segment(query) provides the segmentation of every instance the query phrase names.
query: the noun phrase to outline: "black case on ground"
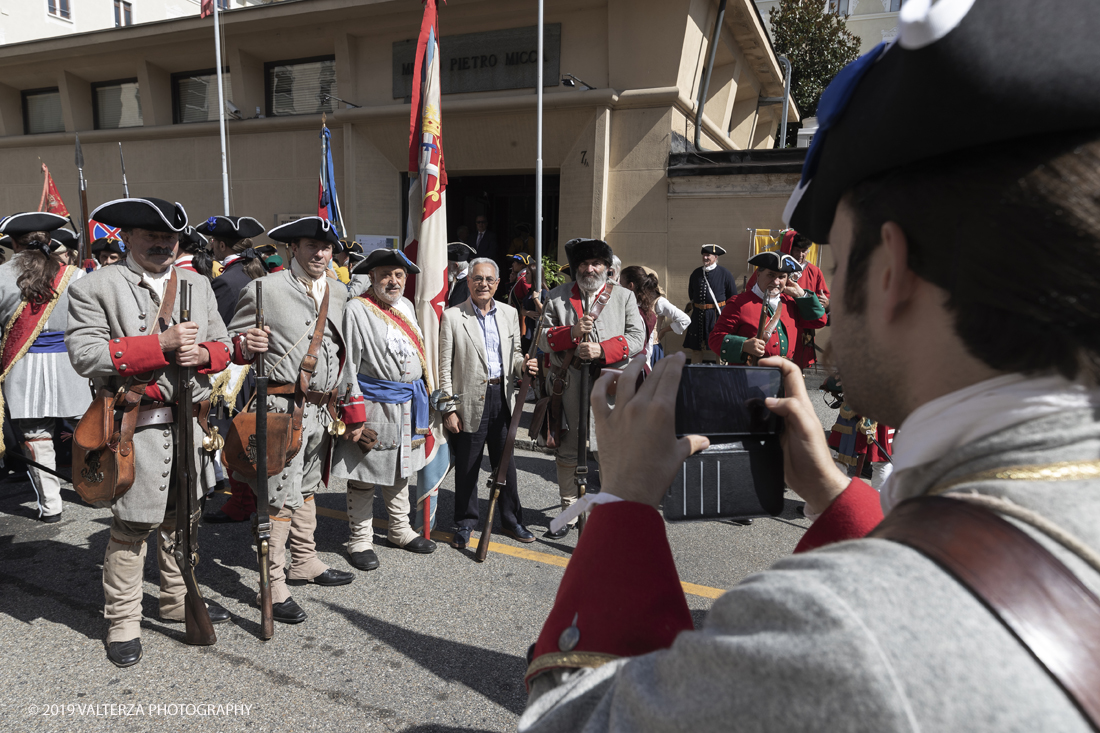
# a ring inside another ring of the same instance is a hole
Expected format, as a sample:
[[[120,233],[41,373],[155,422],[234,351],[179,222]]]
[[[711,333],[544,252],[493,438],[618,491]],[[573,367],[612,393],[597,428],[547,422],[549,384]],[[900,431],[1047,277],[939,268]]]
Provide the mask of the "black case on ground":
[[[745,518],[780,515],[784,506],[783,456],[778,435],[752,437],[736,442],[714,445],[686,460],[663,501],[664,518],[669,522],[728,518]]]

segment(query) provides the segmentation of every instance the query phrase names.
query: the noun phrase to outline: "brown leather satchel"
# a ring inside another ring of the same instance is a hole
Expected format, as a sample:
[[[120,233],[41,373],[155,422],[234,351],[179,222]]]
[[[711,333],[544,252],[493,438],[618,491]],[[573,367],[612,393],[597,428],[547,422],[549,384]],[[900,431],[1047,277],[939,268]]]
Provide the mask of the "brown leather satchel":
[[[1036,540],[994,512],[964,500],[937,496],[924,496],[900,503],[869,536],[905,544],[936,562],[983,603],[1021,643],[1057,683],[1096,730],[1100,730],[1100,600],[1068,568]]]
[[[298,379],[292,384],[280,384],[269,386],[268,395],[291,395],[292,410],[288,413],[277,413],[269,411],[267,417],[267,473],[269,478],[281,472],[301,450],[304,406],[311,376],[315,370],[328,312],[328,284],[326,290],[307,352],[300,365]],[[232,419],[222,454],[223,462],[228,469],[241,475],[246,479],[256,479],[256,413],[249,410],[251,399],[248,405]]]
[[[73,452],[73,486],[82,499],[91,505],[119,498],[132,487],[135,477],[135,459],[133,443],[139,408],[146,386],[156,378],[158,372],[154,371],[137,378],[132,378],[116,393],[104,388],[100,389],[74,431]],[[158,314],[154,334],[160,334],[171,320],[176,297],[177,277],[173,269]]]

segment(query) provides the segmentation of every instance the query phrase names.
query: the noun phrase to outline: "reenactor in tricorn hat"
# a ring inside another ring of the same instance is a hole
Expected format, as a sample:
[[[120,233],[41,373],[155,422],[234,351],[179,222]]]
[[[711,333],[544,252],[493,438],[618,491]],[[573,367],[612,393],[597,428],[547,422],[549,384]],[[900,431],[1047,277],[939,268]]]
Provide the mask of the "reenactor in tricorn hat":
[[[575,476],[580,450],[577,438],[579,420],[590,420],[590,410],[581,416],[580,368],[591,369],[597,373],[600,367],[620,368],[644,347],[645,329],[633,292],[607,279],[614,253],[605,241],[591,239],[573,239],[564,245],[570,269],[577,282],[567,282],[552,289],[544,309],[546,322],[538,346],[551,357],[551,392],[561,395],[559,415],[551,414],[551,420],[563,422],[569,433],[559,444],[555,453],[558,486],[563,510],[577,501],[578,493]],[[556,532],[549,532],[547,536],[554,539],[563,538],[576,523],[575,518]],[[595,431],[588,432],[589,449],[594,453],[598,450]],[[595,305],[605,292],[608,298],[605,304]]]
[[[717,258],[727,253],[725,249],[715,244],[704,244],[701,249],[703,265],[690,274],[688,287],[691,300],[686,310],[690,313],[692,320],[691,324],[686,331],[683,345],[685,349],[693,352],[692,357],[693,362],[701,362],[707,359],[709,349],[708,342],[711,331],[722,309],[737,293],[736,285],[733,275],[725,268],[717,264]]]
[[[450,242],[448,246],[448,272],[449,290],[447,300],[447,306],[452,307],[466,301],[469,297],[470,293],[468,284],[466,280],[468,272],[470,258],[476,254],[476,250],[469,245],[462,242]]]
[[[140,635],[143,572],[147,538],[158,529],[165,542],[156,542],[160,575],[160,619],[172,621],[184,620],[185,586],[178,563],[165,544],[175,542],[174,470],[175,422],[176,389],[181,367],[193,368],[192,397],[197,408],[211,394],[207,375],[224,369],[230,358],[228,339],[207,278],[173,266],[178,248],[178,237],[188,224],[184,207],[157,198],[130,198],[106,203],[91,213],[94,220],[120,228],[128,255],[125,265],[101,268],[71,285],[65,342],[73,368],[100,389],[141,397],[133,436],[121,435],[122,442],[132,441],[136,472],[132,487],[110,502],[112,518],[103,569],[104,616],[110,623],[107,638],[108,658],[119,667],[137,664],[142,654]],[[202,428],[191,419],[195,439],[193,492],[196,500],[215,482],[211,461],[202,454]],[[191,285],[190,321],[181,322],[180,285]],[[211,622],[228,621],[228,612],[207,600]]]
[[[72,233],[58,227],[63,218],[51,213],[31,212],[10,217],[0,225],[0,230],[20,243],[20,252],[9,262],[0,265],[0,324],[6,325],[0,343],[0,416],[6,406],[27,457],[51,470],[55,469],[54,440],[58,418],[76,419],[84,413],[91,401],[86,381],[70,365],[63,338],[68,319],[69,287],[85,274],[80,268],[67,265],[67,239],[60,232]],[[48,523],[60,521],[63,507],[60,480],[51,474],[28,465],[32,485],[37,495],[38,518]],[[19,448],[5,445],[0,436],[0,456],[7,450],[18,454]]]
[[[333,439],[341,424],[346,427],[345,438],[356,438],[364,420],[358,385],[344,374],[348,343],[342,325],[348,291],[339,281],[326,275],[338,239],[328,221],[311,215],[271,229],[270,238],[290,245],[291,268],[246,284],[229,328],[234,340],[234,361],[241,364],[252,363],[259,352],[267,353],[268,411],[294,414],[301,427],[300,447],[286,465],[267,482],[272,523],[269,567],[274,619],[284,623],[300,623],[307,615],[289,594],[285,569],[287,549],[293,558],[288,578],[330,587],[352,582],[354,574],[329,567],[318,558],[314,536],[317,523],[315,492],[323,487]],[[265,329],[256,328],[257,287],[262,283]],[[286,460],[286,456],[268,456],[269,461]]]
[[[116,263],[123,259],[125,254],[123,249],[121,240],[111,237],[104,237],[96,239],[92,242],[91,251],[99,266],[100,267]]]
[[[436,549],[435,543],[418,535],[411,525],[408,513],[415,507],[410,497],[410,481],[425,464],[425,443],[429,428],[429,397],[433,388],[427,382],[424,340],[411,303],[403,295],[407,275],[421,272],[400,250],[383,248],[372,251],[356,270],[369,273],[372,283],[370,290],[350,301],[344,312],[344,332],[347,339],[349,373],[353,373],[364,396],[366,420],[364,441],[342,441],[335,451],[332,469],[333,476],[347,479],[349,527],[348,553],[351,564],[362,571],[377,569],[379,561],[373,547],[373,501],[376,489],[381,491],[388,515],[388,543],[415,553],[428,554]]]

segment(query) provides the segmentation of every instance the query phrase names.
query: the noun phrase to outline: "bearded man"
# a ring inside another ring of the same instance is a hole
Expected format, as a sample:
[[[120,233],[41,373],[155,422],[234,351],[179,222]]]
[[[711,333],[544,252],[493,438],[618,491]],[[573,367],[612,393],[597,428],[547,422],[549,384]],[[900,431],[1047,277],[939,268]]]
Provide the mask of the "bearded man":
[[[605,241],[592,239],[572,239],[565,246],[570,271],[576,275],[576,282],[562,284],[552,290],[545,307],[546,327],[540,338],[539,347],[551,356],[551,384],[548,392],[561,394],[559,416],[550,415],[552,420],[563,418],[569,433],[559,441],[555,455],[562,510],[577,502],[578,492],[575,477],[579,453],[576,429],[581,420],[589,420],[591,412],[581,415],[581,368],[590,369],[594,378],[603,367],[620,368],[644,348],[645,330],[633,292],[608,280],[608,272],[613,263],[613,251]],[[556,532],[550,531],[546,536],[553,539],[563,538],[578,521],[574,517]],[[594,454],[598,449],[595,432],[589,429],[589,448]],[[559,379],[564,391],[554,389]]]
[[[354,271],[369,273],[372,286],[364,295],[350,300],[344,312],[343,330],[347,341],[349,372],[353,373],[365,400],[365,440],[340,442],[334,457],[333,475],[347,480],[349,527],[348,551],[350,564],[363,571],[375,570],[380,564],[373,547],[373,500],[376,487],[381,489],[389,519],[387,537],[390,545],[423,555],[434,552],[437,544],[418,535],[410,525],[410,480],[425,463],[425,436],[429,431],[429,406],[424,343],[412,303],[403,297],[407,275],[419,273],[420,269],[398,250],[376,249]]]

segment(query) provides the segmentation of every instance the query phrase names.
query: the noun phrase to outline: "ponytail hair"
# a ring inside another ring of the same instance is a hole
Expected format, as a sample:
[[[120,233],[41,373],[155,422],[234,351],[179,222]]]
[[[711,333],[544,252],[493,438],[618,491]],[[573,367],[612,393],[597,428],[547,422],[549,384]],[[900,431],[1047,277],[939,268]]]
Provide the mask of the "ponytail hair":
[[[17,240],[18,244],[25,246],[37,244],[38,248],[25,250],[16,255],[15,262],[20,272],[17,279],[22,299],[33,305],[43,305],[58,295],[53,286],[53,282],[61,268],[65,266],[60,254],[49,252],[50,239],[44,232],[34,232],[27,235],[25,241]]]
[[[655,302],[660,295],[657,275],[647,272],[641,267],[636,265],[624,268],[620,274],[620,278],[624,285],[631,288],[635,294],[639,307],[644,314],[653,310]]]
[[[231,249],[231,253],[241,255],[242,262],[242,266],[246,274],[253,280],[262,277],[268,273],[262,259],[254,249],[252,238],[242,238],[231,244],[228,240],[220,238],[216,238]],[[244,253],[249,250],[249,255]]]

